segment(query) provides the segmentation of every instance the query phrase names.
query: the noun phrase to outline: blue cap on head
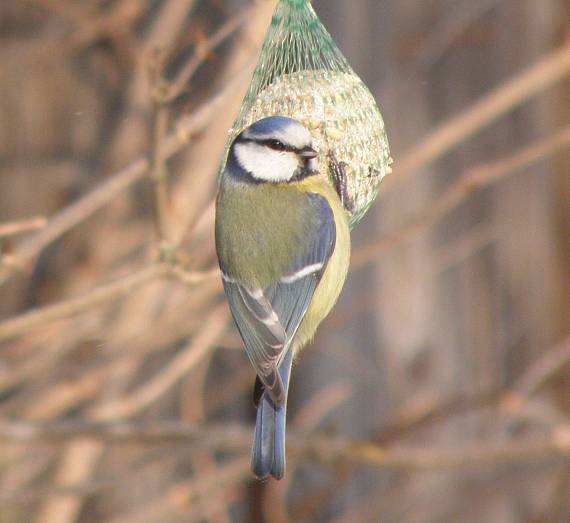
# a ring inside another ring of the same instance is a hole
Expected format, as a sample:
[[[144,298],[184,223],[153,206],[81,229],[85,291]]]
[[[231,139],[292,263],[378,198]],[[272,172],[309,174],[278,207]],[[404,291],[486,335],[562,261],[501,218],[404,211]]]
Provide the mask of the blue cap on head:
[[[249,127],[248,132],[254,135],[260,134],[261,135],[265,135],[280,130],[284,130],[291,126],[297,126],[301,125],[299,122],[291,118],[284,116],[279,115],[275,116],[266,117],[255,122]]]
[[[242,132],[241,137],[247,140],[260,141],[272,139],[277,140],[296,149],[302,149],[311,145],[312,139],[310,132],[297,120],[284,116],[279,115],[266,117],[257,121],[252,124]]]

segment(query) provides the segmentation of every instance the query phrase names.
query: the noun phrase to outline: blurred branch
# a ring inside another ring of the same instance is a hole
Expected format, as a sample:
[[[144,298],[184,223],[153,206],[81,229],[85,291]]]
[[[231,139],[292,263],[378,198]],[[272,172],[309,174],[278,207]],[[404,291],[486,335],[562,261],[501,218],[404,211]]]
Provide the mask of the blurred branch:
[[[208,271],[200,272],[190,272],[183,269],[179,265],[175,265],[170,268],[170,274],[177,279],[184,285],[192,286],[205,281],[213,280],[220,277],[220,272],[218,266]]]
[[[157,52],[152,66],[151,77],[153,116],[152,129],[151,162],[150,178],[153,186],[153,207],[154,225],[159,246],[160,260],[165,261],[173,261],[176,255],[169,246],[167,219],[168,215],[169,203],[167,179],[168,175],[166,163],[166,155],[164,149],[165,136],[167,132],[169,117],[168,106],[164,103],[164,99],[161,72],[163,65],[161,53]]]
[[[561,472],[553,495],[549,504],[548,516],[546,517],[546,521],[559,522],[564,522],[569,520],[570,512],[570,500],[568,494],[570,491],[570,470],[567,465]]]
[[[58,320],[80,313],[100,304],[120,298],[132,292],[138,288],[150,282],[165,276],[175,276],[178,280],[187,285],[197,284],[214,278],[218,273],[218,269],[201,273],[194,272],[188,273],[179,268],[173,269],[170,265],[157,263],[137,271],[114,282],[99,286],[83,296],[62,301],[58,303],[30,311],[0,323],[0,340],[20,335],[47,323]]]
[[[288,434],[288,448],[296,457],[314,458],[322,462],[334,465],[347,464],[359,464],[391,469],[425,469],[474,468],[490,465],[522,464],[539,460],[570,458],[570,438],[548,437],[526,441],[489,442],[452,448],[401,447],[395,448],[386,447],[372,442],[331,437],[320,434],[307,435],[291,430]],[[251,427],[236,425],[194,425],[163,421],[141,424],[124,422],[100,423],[77,421],[44,424],[14,421],[0,421],[0,440],[5,443],[34,444],[57,444],[79,438],[103,440],[108,444],[180,445],[228,451],[248,452],[251,441]],[[570,427],[560,427],[559,433],[570,430]]]
[[[91,12],[76,12],[72,17],[76,25],[76,29],[72,35],[71,40],[71,45],[76,48],[83,48],[91,45],[101,38],[108,36],[112,39],[118,33],[123,33],[131,29],[134,25],[136,21],[143,13],[144,5],[127,1],[123,1],[114,5],[108,12],[98,13],[97,11]],[[60,9],[60,13],[68,11],[71,6],[68,2],[64,9]]]
[[[186,90],[189,82],[198,69],[205,61],[210,53],[234,33],[252,14],[253,6],[251,5],[242,10],[236,15],[227,20],[223,25],[206,40],[198,44],[195,54],[184,66],[177,75],[175,79],[166,87],[164,95],[164,103],[172,102]]]
[[[444,11],[444,15],[441,20],[431,31],[427,38],[424,39],[422,43],[415,61],[416,68],[426,70],[431,67],[439,61],[454,40],[468,29],[474,23],[500,4],[502,0],[478,0],[478,2],[473,2],[470,0],[464,0],[457,5],[453,5]]]
[[[33,310],[0,323],[0,340],[16,336],[49,322],[64,318],[81,312],[108,301],[122,297],[145,284],[169,273],[170,269],[167,265],[154,264],[122,278],[118,281],[100,286],[83,296],[66,300],[56,304]]]
[[[148,379],[141,387],[130,394],[114,401],[105,403],[95,408],[94,415],[97,419],[122,418],[132,416],[154,403],[168,390],[186,376],[190,369],[202,359],[222,335],[226,329],[229,316],[225,302],[211,311],[205,324],[202,329],[198,331],[188,346],[181,351],[156,377]]]
[[[101,458],[103,450],[97,440],[83,439],[73,441],[64,451],[59,464],[54,473],[52,483],[62,485],[73,485],[83,481],[90,475],[90,471],[94,468]],[[69,523],[76,521],[81,508],[81,499],[71,495],[61,495],[47,499],[45,504],[39,507],[34,520],[40,523]]]
[[[169,106],[185,89],[196,71],[206,60],[209,54],[237,30],[248,18],[252,14],[253,6],[249,6],[237,15],[231,18],[217,31],[202,43],[198,45],[193,57],[184,65],[179,73],[172,82],[168,82],[164,79],[162,74],[167,58],[162,49],[153,49],[153,57],[149,66],[153,112],[150,177],[153,183],[153,194],[154,204],[153,209],[155,229],[159,244],[160,260],[165,261],[172,261],[175,257],[175,249],[169,240],[168,227],[169,201],[167,180],[168,176],[166,161],[165,138],[170,118]]]
[[[135,161],[95,189],[58,213],[48,221],[46,227],[22,243],[16,250],[13,257],[22,268],[33,259],[40,251],[101,208],[110,202],[119,194],[133,183],[142,177],[148,168],[148,160],[140,159]],[[13,267],[0,266],[0,286],[15,272]]]
[[[223,463],[208,473],[198,474],[191,480],[178,483],[170,490],[171,495],[175,495],[177,502],[190,508],[185,515],[185,521],[201,522],[206,521],[219,521],[220,511],[230,511],[229,501],[225,503],[222,501],[230,495],[232,486],[251,479],[250,464],[250,456],[246,455]],[[198,500],[210,501],[201,507]]]
[[[130,165],[111,176],[109,180],[61,211],[49,220],[45,228],[33,235],[18,246],[13,255],[13,262],[9,265],[2,263],[0,267],[0,285],[6,282],[15,271],[17,266],[23,267],[32,261],[35,256],[47,246],[109,203],[147,173],[150,166],[148,159],[142,158],[133,161]],[[216,95],[190,115],[180,118],[175,127],[175,131],[166,138],[164,146],[165,157],[169,158],[182,149],[188,142],[191,137],[203,129],[217,113],[225,101],[233,95],[236,87],[241,83],[243,76],[250,73],[251,63],[241,73],[237,75]]]
[[[394,174],[383,181],[381,195],[386,195],[393,184],[402,182],[404,178],[435,160],[463,142],[484,127],[535,95],[565,78],[570,74],[570,46],[564,46],[547,55],[538,62],[496,88],[458,115],[443,123],[431,133],[408,153],[402,156],[394,168]]]
[[[41,343],[42,351],[32,350],[29,356],[23,356],[20,361],[0,371],[0,396],[9,389],[26,383],[36,383],[51,368],[57,368],[59,362],[77,349],[78,340],[100,338],[100,325],[113,326],[103,309],[100,318],[93,323],[94,315],[84,315],[81,321],[72,323],[73,337],[63,336],[62,332],[69,329],[70,321],[63,322],[59,325],[54,324],[32,333],[26,332],[25,337],[17,342],[27,346]],[[88,373],[84,373],[74,381],[73,387],[66,387],[66,383],[57,383],[48,391],[43,392],[40,399],[33,400],[34,409],[45,413],[55,406],[57,411],[52,414],[57,416],[65,407],[54,397],[62,397],[56,393],[59,386],[69,389],[73,388],[73,400],[75,404],[69,406],[69,409],[95,396],[93,387],[103,387],[113,369],[127,365],[132,368],[136,359],[155,351],[157,346],[164,347],[178,339],[192,334],[203,321],[203,317],[198,313],[194,314],[184,322],[183,326],[179,325],[180,314],[173,310],[169,321],[158,323],[152,334],[145,336],[145,342],[135,350],[114,354],[104,358],[100,365],[106,370],[101,370],[98,365],[90,368]],[[188,272],[176,267],[172,267],[172,277],[177,278],[182,285],[193,286],[207,278],[214,284],[203,284],[199,293],[203,295],[194,305],[198,310],[208,308],[213,295],[218,292],[218,269],[205,273]],[[124,334],[113,341],[119,346],[123,346]],[[196,293],[186,293],[187,299],[196,299]],[[45,401],[50,406],[44,406]]]
[[[38,217],[30,218],[25,220],[5,223],[0,223],[0,239],[25,233],[40,229],[46,225],[47,221],[45,217],[40,216]]]
[[[145,360],[143,356],[129,352],[128,356],[105,366],[97,377],[91,372],[85,373],[96,388],[86,386],[83,398],[79,398],[78,389],[63,382],[56,377],[56,386],[52,388],[53,376],[48,375],[31,395],[51,394],[51,411],[54,416],[56,408],[75,405],[91,418],[96,419],[128,411],[135,413],[158,400],[210,351],[218,336],[225,330],[228,314],[225,306],[212,309],[212,292],[200,290],[189,298],[198,308],[192,315],[192,321],[204,321],[202,330],[191,329],[192,340],[185,349],[179,350],[163,370],[143,383],[122,401],[117,399],[123,396]],[[195,114],[178,121],[173,132],[167,136],[168,116],[166,109],[156,111],[153,145],[148,158],[142,158],[114,176],[122,185],[111,192],[93,192],[62,211],[48,223],[43,235],[34,235],[29,241],[18,243],[11,259],[12,267],[5,267],[6,259],[0,261],[0,284],[5,281],[16,268],[25,268],[41,250],[106,204],[114,201],[117,196],[151,169],[158,198],[156,223],[162,252],[164,243],[168,241],[167,229],[166,159],[178,152],[194,133],[201,131],[227,100],[235,96],[236,87],[250,71],[249,65],[227,82],[227,88],[206,105],[201,106]],[[103,441],[87,439],[72,441],[62,449],[60,462],[54,471],[48,471],[51,482],[67,487],[89,482],[105,450]],[[18,327],[25,330],[47,321],[83,310],[89,310],[102,301],[127,294],[126,281],[116,285],[109,284],[75,300],[69,300],[19,318],[24,321]],[[175,298],[164,296],[165,287],[157,285],[144,291],[145,303],[136,303],[136,299],[122,301],[117,313],[123,321],[109,317],[107,335],[111,332],[128,335],[133,324],[143,325],[141,318],[148,320],[156,317],[157,309],[151,298],[160,296],[162,302],[180,300],[184,292],[173,293]],[[37,512],[36,521],[57,523],[77,521],[80,517],[83,501],[81,493],[68,490],[51,497]],[[172,14],[194,4],[194,0],[171,0],[161,3],[159,23],[145,25],[145,32],[150,25],[153,36],[162,31],[164,36],[172,37]],[[197,277],[196,273],[185,273],[180,266],[175,268],[158,265],[149,267],[149,271],[166,271],[156,276],[172,276],[187,285],[215,276],[216,270]],[[63,334],[67,328],[89,319],[86,315],[73,324],[69,322],[53,326]],[[176,22],[179,28],[187,24],[186,17],[178,16]],[[27,397],[20,405],[33,408],[35,402]],[[241,475],[247,472],[247,463],[241,466]],[[18,356],[25,356],[26,351],[17,350]],[[82,400],[91,402],[84,410]],[[18,452],[25,454],[27,450],[17,447]],[[136,278],[132,283],[135,287],[140,284]],[[14,322],[0,325],[13,327]],[[214,474],[215,481],[219,480],[219,474]],[[109,189],[105,183],[100,189]],[[36,354],[27,348],[28,353]]]
[[[502,397],[499,390],[479,392],[471,397],[461,397],[445,399],[435,398],[423,398],[419,405],[405,405],[396,414],[389,426],[379,431],[379,435],[376,439],[384,444],[395,442],[425,427],[438,422],[447,421],[454,417],[465,415],[484,408],[492,407]]]
[[[296,413],[294,423],[296,427],[310,428],[314,428],[329,414],[342,403],[346,401],[354,392],[353,384],[348,380],[340,380],[333,382],[314,393],[311,397],[306,397],[307,401],[303,405]]]
[[[245,479],[250,475],[249,462],[249,458],[237,458],[222,465],[206,475],[199,475],[191,480],[173,484],[167,491],[168,496],[174,497],[182,504],[186,504],[211,494],[217,490]],[[3,506],[18,504],[28,504],[46,497],[69,495],[76,495],[87,496],[99,494],[103,491],[119,487],[123,484],[125,477],[121,474],[114,474],[82,483],[57,486],[39,487],[6,493],[0,492],[0,502]],[[152,499],[152,506],[137,507],[126,518],[122,515],[120,521],[149,521],[151,513],[157,513],[166,511],[166,507],[161,507],[157,510],[157,499]],[[166,503],[170,508],[171,502],[167,496]],[[160,495],[160,499],[164,501],[164,495]],[[133,473],[132,469],[127,473]]]
[[[570,146],[570,127],[565,127],[547,138],[520,149],[508,157],[473,167],[460,177],[428,208],[418,213],[400,228],[371,243],[356,250],[352,256],[351,269],[356,270],[370,262],[380,254],[394,247],[411,236],[435,223],[447,213],[458,205],[476,190],[494,183],[503,178],[521,171],[526,167],[557,152],[566,147]]]
[[[524,372],[506,396],[507,400],[510,401],[519,399],[523,400],[535,394],[550,381],[563,371],[566,366],[570,365],[570,338],[569,336],[548,351]]]
[[[466,414],[484,408],[492,408],[496,411],[501,410],[518,415],[525,415],[524,404],[551,380],[561,373],[566,366],[570,365],[570,336],[545,352],[543,356],[526,370],[513,386],[507,389],[497,389],[479,393],[471,397],[457,398],[442,402],[435,399],[421,404],[420,408],[410,409],[399,416],[386,430],[382,431],[379,440],[384,444],[401,439],[410,433],[437,421],[446,421],[453,417]],[[549,426],[554,427],[562,422],[564,418],[559,418],[554,421],[549,419]]]
[[[231,487],[244,481],[250,476],[249,457],[236,457],[235,459],[225,461],[218,467],[208,470],[202,470],[189,480],[176,482],[169,487],[166,492],[149,498],[142,504],[137,504],[135,508],[127,513],[111,519],[108,523],[122,523],[126,521],[130,523],[146,523],[150,521],[169,521],[168,516],[172,513],[173,505],[177,507],[184,507],[184,521],[188,522],[219,521],[215,516],[228,508],[222,501],[231,491]]]

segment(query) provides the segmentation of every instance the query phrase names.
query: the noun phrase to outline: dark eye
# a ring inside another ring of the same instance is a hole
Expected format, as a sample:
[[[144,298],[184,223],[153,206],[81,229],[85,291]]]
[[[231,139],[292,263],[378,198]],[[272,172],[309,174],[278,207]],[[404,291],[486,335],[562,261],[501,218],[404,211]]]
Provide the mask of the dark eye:
[[[287,150],[287,146],[280,141],[278,140],[267,140],[266,145],[272,149],[279,151],[282,151]]]

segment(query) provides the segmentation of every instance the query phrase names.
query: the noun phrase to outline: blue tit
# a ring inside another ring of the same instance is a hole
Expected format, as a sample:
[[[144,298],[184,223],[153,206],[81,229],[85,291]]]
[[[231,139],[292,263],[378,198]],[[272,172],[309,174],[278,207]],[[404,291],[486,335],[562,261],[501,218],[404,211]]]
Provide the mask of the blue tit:
[[[318,326],[330,311],[339,296],[347,274],[350,255],[350,238],[347,219],[338,195],[317,169],[316,156],[309,131],[297,121],[283,116],[272,116],[258,121],[241,132],[231,144],[225,169],[221,177],[216,203],[216,248],[226,297],[249,358],[257,374],[254,400],[258,406],[252,453],[252,471],[260,478],[271,476],[281,480],[285,471],[285,431],[287,394],[292,361],[303,347],[311,340]]]

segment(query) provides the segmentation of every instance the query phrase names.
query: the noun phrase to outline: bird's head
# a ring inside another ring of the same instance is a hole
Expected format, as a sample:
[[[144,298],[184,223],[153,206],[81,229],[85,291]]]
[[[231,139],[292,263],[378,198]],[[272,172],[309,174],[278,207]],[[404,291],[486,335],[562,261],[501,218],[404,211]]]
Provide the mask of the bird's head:
[[[283,116],[272,116],[257,121],[242,131],[233,142],[230,150],[241,169],[255,182],[286,183],[317,173],[316,159],[317,153],[312,147],[312,138],[310,133],[299,121]]]

